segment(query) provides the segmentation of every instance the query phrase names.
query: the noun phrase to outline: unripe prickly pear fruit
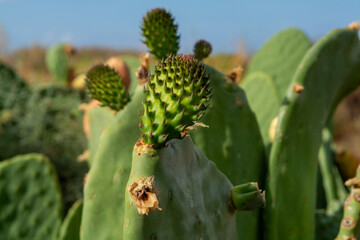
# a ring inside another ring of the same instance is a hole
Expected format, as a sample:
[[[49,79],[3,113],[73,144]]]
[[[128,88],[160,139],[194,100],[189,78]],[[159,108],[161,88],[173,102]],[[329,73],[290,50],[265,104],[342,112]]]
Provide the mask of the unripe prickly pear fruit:
[[[180,37],[177,32],[178,25],[174,23],[174,19],[171,14],[164,9],[160,8],[157,8],[150,11],[143,17],[143,21],[141,29],[142,31],[142,35],[146,39],[143,41],[151,51],[151,52],[157,60],[162,60],[160,59],[165,58],[171,54],[176,54],[179,48],[179,39]]]
[[[116,70],[106,65],[100,64],[91,68],[87,74],[86,81],[88,90],[92,98],[97,100],[101,102],[103,106],[107,106],[116,111],[120,110],[128,103],[130,98],[121,78]]]
[[[105,63],[105,65],[107,65],[115,69],[118,73],[122,80],[124,85],[126,86],[126,90],[128,90],[130,85],[130,73],[129,68],[125,62],[121,58],[117,57],[110,57]]]
[[[212,47],[210,43],[205,40],[199,40],[199,41],[195,43],[193,53],[194,51],[194,56],[199,60],[203,60],[203,59],[208,57],[210,54],[212,50]]]
[[[144,113],[141,117],[140,126],[144,142],[154,148],[158,148],[164,146],[166,141],[176,138],[181,139],[186,128],[191,126],[203,116],[203,111],[207,108],[207,104],[210,98],[209,78],[202,63],[192,56],[177,55],[175,56],[170,56],[166,59],[158,63],[155,69],[154,74],[150,76],[147,88],[145,88]]]

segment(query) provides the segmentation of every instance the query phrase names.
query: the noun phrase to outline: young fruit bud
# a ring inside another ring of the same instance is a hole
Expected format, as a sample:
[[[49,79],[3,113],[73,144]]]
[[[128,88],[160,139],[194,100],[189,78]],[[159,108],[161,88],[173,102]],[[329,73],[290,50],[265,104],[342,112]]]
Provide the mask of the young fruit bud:
[[[176,54],[179,48],[179,39],[180,37],[177,33],[178,24],[174,24],[174,19],[171,14],[164,9],[157,8],[150,11],[143,17],[143,21],[141,29],[142,31],[142,35],[146,39],[143,41],[151,51],[151,52],[158,61],[165,58],[171,54]]]
[[[212,50],[212,47],[210,43],[204,40],[199,40],[199,41],[195,43],[193,53],[194,51],[194,56],[199,60],[203,60],[205,58],[209,56]]]
[[[144,102],[144,113],[141,117],[141,129],[144,142],[156,149],[165,145],[165,142],[175,138],[179,139],[183,137],[187,127],[191,126],[202,117],[203,111],[207,108],[210,97],[209,82],[209,77],[202,63],[192,56],[177,55],[171,56],[157,64],[153,75],[150,75],[146,91]]]
[[[106,65],[100,64],[91,68],[88,72],[86,78],[86,83],[88,91],[92,98],[97,100],[101,102],[103,106],[107,106],[116,111],[120,110],[129,102],[130,98],[125,86],[121,78],[116,70]]]

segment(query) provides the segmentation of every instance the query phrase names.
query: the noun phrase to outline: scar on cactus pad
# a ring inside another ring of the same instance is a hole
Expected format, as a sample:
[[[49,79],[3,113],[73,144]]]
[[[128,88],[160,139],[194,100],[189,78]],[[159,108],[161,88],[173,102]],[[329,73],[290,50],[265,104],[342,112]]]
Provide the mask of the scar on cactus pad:
[[[160,148],[164,146],[166,141],[177,138],[180,139],[184,136],[184,131],[198,121],[203,115],[211,96],[211,92],[209,88],[209,77],[205,70],[204,65],[195,58],[191,56],[179,55],[173,55],[160,62],[155,68],[154,74],[149,76],[149,81],[147,86],[144,91],[145,97],[143,101],[144,113],[140,116],[141,118],[139,126],[142,132],[142,140],[152,148]]]
[[[160,8],[156,8],[148,12],[143,18],[143,22],[141,28],[142,32],[142,36],[146,39],[143,41],[151,51],[151,52],[158,61],[165,58],[171,54],[176,54],[179,49],[179,41],[180,37],[177,32],[178,25],[174,23],[174,19],[171,14],[164,9]]]
[[[97,100],[101,102],[103,106],[107,106],[116,111],[120,110],[129,102],[130,98],[125,86],[121,78],[116,70],[107,65],[100,64],[91,68],[87,74],[86,78],[87,88],[92,98]]]
[[[139,214],[144,214],[148,215],[149,211],[151,210],[153,211],[157,209],[162,210],[159,206],[159,202],[157,198],[156,194],[153,190],[154,178],[153,176],[145,178],[140,178],[134,181],[131,185],[128,190],[132,198],[135,200],[137,209],[138,209]]]
[[[210,43],[205,40],[199,40],[199,41],[195,43],[193,53],[194,51],[194,56],[199,60],[203,60],[203,59],[208,57],[210,54],[212,50],[212,47]]]

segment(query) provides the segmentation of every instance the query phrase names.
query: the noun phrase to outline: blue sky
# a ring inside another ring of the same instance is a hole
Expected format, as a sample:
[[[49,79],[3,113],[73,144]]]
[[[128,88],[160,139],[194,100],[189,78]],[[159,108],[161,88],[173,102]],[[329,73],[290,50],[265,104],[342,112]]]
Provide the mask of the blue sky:
[[[181,52],[190,52],[195,42],[200,39],[205,39],[212,43],[214,52],[234,52],[241,43],[245,43],[249,52],[257,49],[270,37],[278,31],[287,27],[297,27],[303,29],[311,39],[316,40],[334,28],[346,26],[351,22],[360,20],[360,0],[304,0],[300,1],[280,0],[275,1],[237,0],[229,0],[217,1],[211,0],[201,1],[197,0],[166,1],[134,0],[130,1],[90,0],[86,1],[78,0],[64,0],[60,1],[42,0],[0,0],[0,23],[7,34],[9,51],[22,47],[30,46],[36,43],[47,46],[68,40],[76,46],[100,46],[125,49],[147,50],[141,42],[140,27],[142,16],[149,10],[156,7],[163,7],[171,11],[179,25]]]

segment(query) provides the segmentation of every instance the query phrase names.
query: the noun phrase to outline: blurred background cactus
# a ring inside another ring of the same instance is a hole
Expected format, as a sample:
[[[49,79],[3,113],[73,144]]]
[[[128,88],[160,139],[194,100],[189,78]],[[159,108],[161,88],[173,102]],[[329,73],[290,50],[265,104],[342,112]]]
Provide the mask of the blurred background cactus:
[[[65,84],[70,85],[73,78],[74,73],[72,68],[71,68],[69,59],[71,55],[75,54],[75,50],[72,45],[68,44],[60,44],[53,46],[47,50],[46,55],[46,65],[53,78],[60,84],[65,85]]]

